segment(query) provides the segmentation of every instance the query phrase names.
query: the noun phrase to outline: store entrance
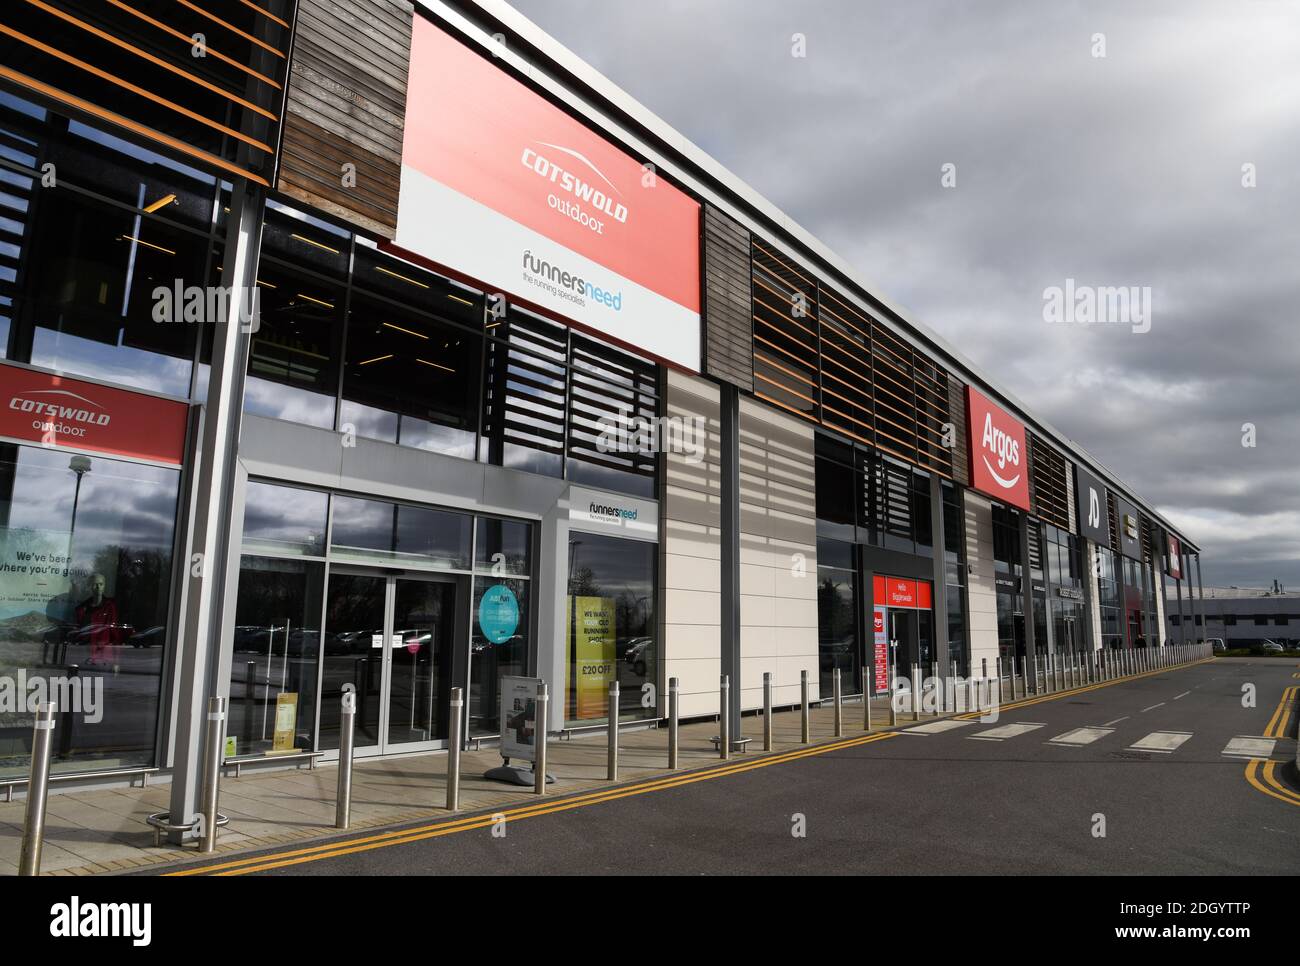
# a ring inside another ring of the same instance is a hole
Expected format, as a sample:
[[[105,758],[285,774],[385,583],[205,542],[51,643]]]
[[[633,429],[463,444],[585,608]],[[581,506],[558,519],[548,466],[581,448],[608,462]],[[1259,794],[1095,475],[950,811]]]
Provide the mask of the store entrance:
[[[931,628],[932,616],[930,611],[891,608],[887,611],[890,644],[895,645],[896,675],[910,678],[913,673],[913,665],[919,665],[923,679],[931,674],[934,652]]]
[[[327,589],[321,733],[323,748],[338,748],[338,726],[331,713],[339,704],[329,698],[342,694],[347,684],[356,691],[355,750],[359,756],[439,748],[446,740],[456,624],[458,590],[456,578],[410,573],[396,574],[367,569],[334,568],[330,575]]]

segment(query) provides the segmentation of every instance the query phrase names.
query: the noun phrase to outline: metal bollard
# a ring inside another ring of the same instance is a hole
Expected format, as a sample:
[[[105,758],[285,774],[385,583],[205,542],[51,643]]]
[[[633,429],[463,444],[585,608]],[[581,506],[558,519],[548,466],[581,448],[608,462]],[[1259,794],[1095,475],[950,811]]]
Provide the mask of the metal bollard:
[[[340,716],[340,736],[337,783],[335,829],[348,829],[350,820],[350,804],[354,755],[355,715],[356,691],[346,691],[342,694]],[[449,802],[451,797],[449,774]],[[453,730],[457,730],[457,725],[453,722]]]
[[[842,737],[843,730],[842,719],[842,698],[841,671],[836,667],[833,671],[833,736],[837,738]]]
[[[896,688],[896,669],[894,665],[895,658],[892,644],[887,652],[889,656],[887,669],[888,675],[888,693],[891,727],[897,725]]]
[[[547,752],[547,712],[549,700],[548,689],[546,682],[538,683],[535,704],[535,725],[534,793],[538,795],[544,795],[546,784]]]
[[[765,751],[771,751],[773,747],[772,700],[772,677],[771,672],[764,672],[763,677],[764,702],[763,709],[763,746]]]
[[[620,703],[620,692],[619,681],[610,681],[608,697],[608,736],[607,759],[607,781],[614,782],[618,780],[618,771],[619,735],[618,730]]]
[[[225,725],[225,698],[220,696],[209,697],[205,742],[206,746],[206,777],[202,797],[203,827],[199,850],[205,854],[214,851],[216,846],[220,771],[223,749]]]
[[[810,737],[808,670],[801,670],[801,742],[805,744],[809,743]]]
[[[995,658],[995,668],[997,676],[997,698],[999,706],[1004,705],[1003,683],[1003,674],[1002,659],[1000,655]]]
[[[934,692],[933,709],[933,716],[937,717],[940,713],[941,705],[943,704],[942,687],[942,682],[938,673],[938,661],[932,662],[932,672],[931,676],[932,686]]]
[[[722,674],[720,684],[720,714],[719,749],[721,760],[728,760],[730,756],[730,687],[729,676]]]
[[[455,687],[451,689],[449,705],[449,726],[447,778],[447,810],[456,811],[459,807],[459,797],[462,745],[462,725],[464,701],[463,688]]]
[[[920,710],[920,664],[912,664],[912,678],[911,685],[913,721],[918,721]]]
[[[33,727],[32,751],[19,872],[19,876],[39,876],[45,827],[49,775],[56,707],[53,703],[42,702],[38,707]]]
[[[673,676],[669,681],[669,729],[668,768],[674,770],[678,767],[679,733],[679,679]]]
[[[863,730],[867,732],[871,732],[873,724],[872,722],[871,695],[873,681],[869,678],[867,670],[864,668],[863,685],[863,699],[864,709]]]
[[[957,662],[955,659],[950,661],[950,674],[948,682],[945,687],[945,705],[948,705],[947,710],[952,713],[957,712],[957,689],[956,681],[957,679]]]

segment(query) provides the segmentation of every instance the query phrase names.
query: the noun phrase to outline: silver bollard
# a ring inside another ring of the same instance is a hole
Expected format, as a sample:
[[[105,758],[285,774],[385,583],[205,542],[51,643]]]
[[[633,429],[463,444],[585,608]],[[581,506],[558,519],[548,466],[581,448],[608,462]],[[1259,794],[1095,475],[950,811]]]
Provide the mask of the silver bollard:
[[[920,664],[912,664],[912,679],[911,684],[913,721],[918,721],[920,714]]]
[[[888,694],[891,727],[897,726],[896,679],[895,656],[893,646],[889,645],[887,652]]]
[[[720,712],[719,745],[720,758],[727,761],[730,756],[730,719],[730,684],[728,675],[722,675],[720,683]]]
[[[356,691],[345,691],[341,696],[339,753],[337,781],[335,829],[348,829],[350,820],[350,802],[352,783],[352,771],[354,758],[355,714]]]
[[[225,697],[213,696],[209,699],[205,740],[206,748],[206,778],[202,794],[202,807],[203,825],[199,851],[210,854],[216,848],[220,769],[222,760],[225,731]]]
[[[999,706],[1004,705],[1003,680],[1003,674],[1002,659],[1000,655],[995,658],[995,668],[997,676],[997,698]]]
[[[869,673],[868,669],[864,668],[863,681],[863,700],[864,708],[863,729],[866,733],[872,731],[873,724],[872,719],[871,696],[873,681]],[[869,670],[874,673],[874,667]]]
[[[42,702],[38,707],[33,727],[32,751],[19,872],[19,876],[39,876],[45,827],[49,775],[56,707],[53,703]]]
[[[938,717],[943,702],[942,689],[942,682],[938,673],[938,661],[932,662],[932,672],[931,676],[932,686],[934,692],[933,709],[933,716]]]
[[[608,719],[607,778],[610,782],[618,781],[618,773],[619,735],[618,730],[620,703],[620,690],[618,681],[614,680],[609,683],[608,704]]]
[[[447,797],[446,806],[449,811],[456,811],[459,807],[459,797],[462,745],[462,725],[464,701],[463,688],[453,687],[450,694],[449,707],[449,727],[447,777]]]
[[[808,744],[810,740],[808,670],[801,670],[801,740],[802,744]]]
[[[673,676],[669,681],[669,735],[668,768],[674,771],[678,766],[679,734],[679,679]]]
[[[957,677],[957,662],[955,659],[950,661],[950,674],[949,679],[945,687],[945,704],[949,713],[955,713],[957,710],[957,687],[956,683]]]
[[[840,668],[834,668],[833,673],[833,736],[837,738],[842,737],[843,732],[842,709],[842,696],[841,673]]]
[[[534,773],[534,791],[536,795],[544,795],[546,786],[547,754],[547,714],[549,699],[547,683],[543,682],[538,684],[535,702],[535,750]]]
[[[763,677],[764,700],[763,711],[763,746],[765,751],[771,751],[773,746],[772,697],[772,672],[764,672]]]

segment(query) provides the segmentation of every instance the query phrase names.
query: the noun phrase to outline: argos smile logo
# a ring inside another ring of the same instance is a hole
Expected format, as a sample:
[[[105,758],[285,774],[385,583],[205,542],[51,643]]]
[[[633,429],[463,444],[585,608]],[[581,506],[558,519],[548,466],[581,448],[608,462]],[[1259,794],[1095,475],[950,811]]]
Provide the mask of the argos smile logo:
[[[1004,489],[1012,489],[1019,481],[1022,476],[1019,472],[1008,478],[1001,475],[992,465],[989,460],[989,454],[996,455],[998,468],[1004,471],[1009,463],[1018,470],[1020,466],[1020,451],[1019,442],[1000,429],[993,426],[992,413],[985,414],[985,421],[982,439],[982,446],[985,452],[981,454],[985,465],[995,482]]]

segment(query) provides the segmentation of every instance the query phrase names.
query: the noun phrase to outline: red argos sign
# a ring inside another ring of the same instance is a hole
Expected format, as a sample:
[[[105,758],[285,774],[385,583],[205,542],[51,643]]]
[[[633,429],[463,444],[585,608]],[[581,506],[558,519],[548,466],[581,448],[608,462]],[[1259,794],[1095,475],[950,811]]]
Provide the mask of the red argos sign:
[[[180,465],[183,459],[188,411],[187,404],[45,373],[8,366],[0,366],[0,436],[56,447],[69,447]]]
[[[1030,507],[1028,476],[1026,434],[1024,426],[974,388],[966,386],[971,483],[975,488],[999,500],[1028,511]]]

